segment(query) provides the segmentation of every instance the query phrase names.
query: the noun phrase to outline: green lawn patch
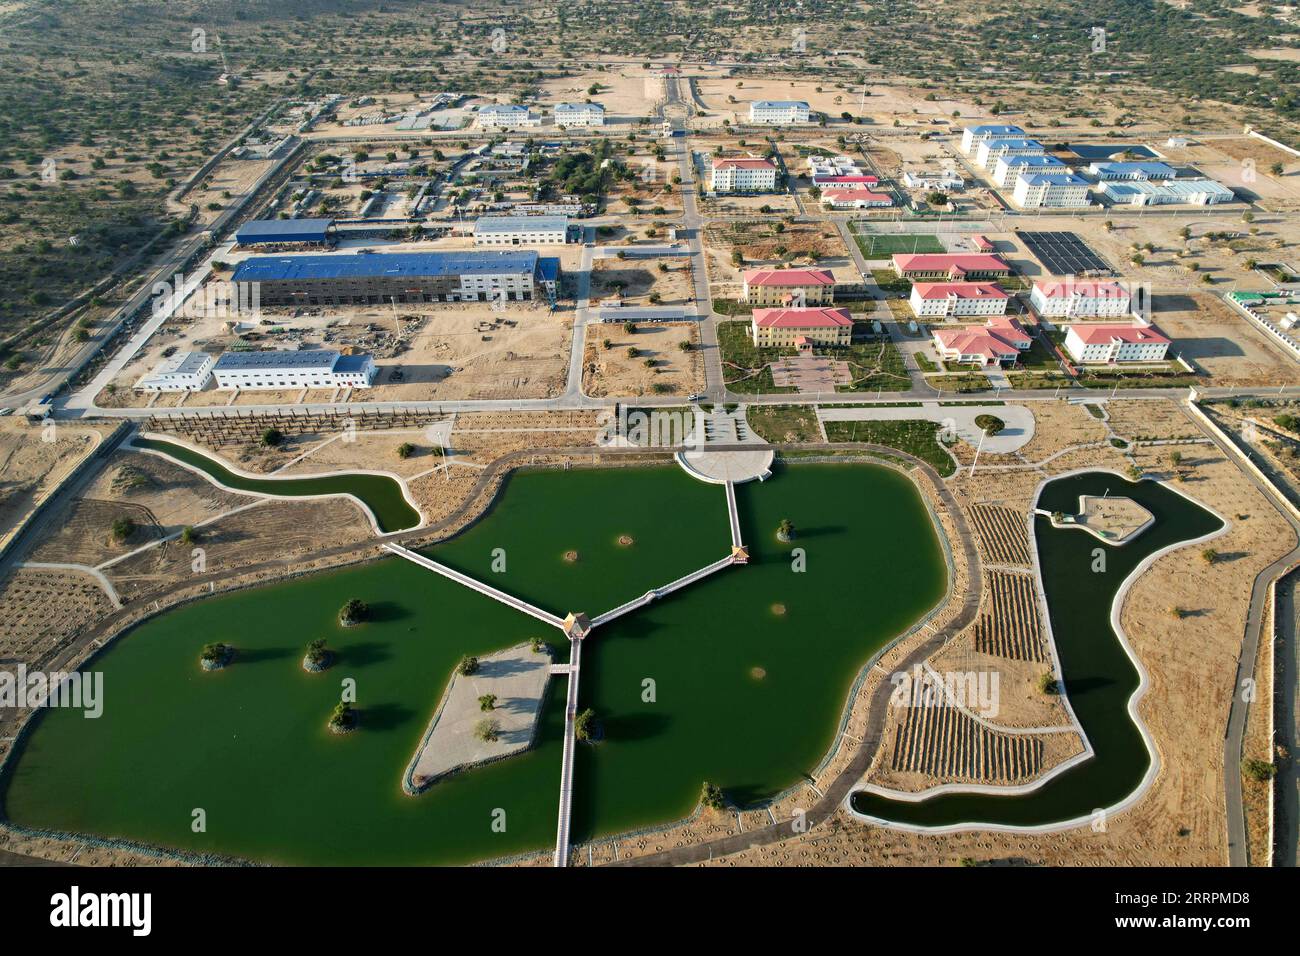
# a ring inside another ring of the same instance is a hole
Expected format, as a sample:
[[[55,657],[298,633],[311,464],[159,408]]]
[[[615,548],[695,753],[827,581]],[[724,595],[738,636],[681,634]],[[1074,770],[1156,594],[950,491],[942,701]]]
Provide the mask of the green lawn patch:
[[[888,421],[828,422],[824,423],[828,439],[833,442],[863,442],[887,446],[915,456],[935,468],[941,476],[948,477],[955,473],[956,466],[952,458],[938,441],[939,423],[915,419],[915,421]]]
[[[815,406],[805,405],[763,405],[749,407],[745,418],[754,432],[767,441],[775,443],[806,442],[816,442],[822,440]]]
[[[718,322],[718,340],[725,382],[730,390],[747,394],[774,393],[789,393],[797,391],[793,386],[778,387],[774,384],[768,363],[774,362],[784,355],[794,354],[794,350],[788,348],[756,347],[750,337],[750,323],[743,321]]]
[[[895,254],[940,254],[946,251],[942,243],[936,236],[924,234],[908,235],[883,235],[867,233],[856,233],[855,239],[864,256],[869,259],[878,259],[887,258]]]

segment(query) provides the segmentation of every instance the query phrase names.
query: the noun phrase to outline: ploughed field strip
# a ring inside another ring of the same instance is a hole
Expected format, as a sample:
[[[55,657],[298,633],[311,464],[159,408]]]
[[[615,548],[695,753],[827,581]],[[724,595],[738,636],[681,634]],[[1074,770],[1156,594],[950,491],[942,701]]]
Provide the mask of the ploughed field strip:
[[[235,410],[189,414],[182,412],[155,415],[148,420],[143,430],[149,432],[168,432],[182,435],[196,444],[212,447],[257,442],[267,428],[275,428],[286,435],[334,435],[349,429],[361,432],[421,428],[448,418],[444,413],[416,409],[368,410],[363,408],[358,410],[310,412],[258,412]]]
[[[1037,736],[1001,733],[989,729],[956,707],[937,702],[932,706],[908,706],[896,727],[889,766],[894,771],[918,773],[947,780],[979,781],[983,783],[1006,784],[1025,781],[1042,773],[1044,744]],[[926,687],[937,696],[943,692],[931,682]]]
[[[988,563],[1030,566],[1030,559],[1027,531],[1024,516],[1011,508],[995,505],[975,504],[970,510],[980,544]]]
[[[78,631],[111,610],[108,599],[98,585],[89,577],[64,571],[19,567],[11,574],[0,592],[0,613],[5,623],[0,630],[0,658],[41,662],[55,650],[66,634]]]
[[[1046,661],[1044,644],[1033,580],[1028,574],[988,571],[989,597],[985,611],[976,622],[974,632],[974,646],[977,651],[1015,660],[1039,663]]]

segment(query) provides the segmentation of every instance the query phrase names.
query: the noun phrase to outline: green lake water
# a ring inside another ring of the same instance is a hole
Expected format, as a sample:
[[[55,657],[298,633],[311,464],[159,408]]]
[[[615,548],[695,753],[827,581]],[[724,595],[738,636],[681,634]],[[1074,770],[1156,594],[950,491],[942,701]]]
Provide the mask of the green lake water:
[[[950,793],[912,804],[860,791],[851,798],[854,810],[885,820],[930,827],[970,823],[1034,826],[1089,816],[1095,809],[1115,806],[1138,787],[1151,762],[1140,732],[1129,716],[1126,704],[1139,685],[1139,675],[1110,625],[1110,612],[1115,594],[1127,576],[1149,555],[1166,547],[1205,536],[1223,527],[1220,519],[1178,493],[1151,480],[1132,483],[1113,474],[1092,473],[1057,479],[1044,487],[1038,506],[1049,512],[1077,513],[1079,495],[1131,497],[1150,511],[1156,523],[1123,547],[1107,546],[1082,530],[1053,528],[1046,517],[1035,517],[1034,530],[1053,633],[1070,702],[1096,754],[1028,794],[1013,797]],[[1105,554],[1105,573],[1093,572],[1094,550],[1101,548]]]
[[[536,747],[524,754],[445,779],[417,798],[402,794],[399,782],[456,662],[537,636],[559,645],[560,632],[412,564],[395,558],[200,601],[153,618],[110,646],[91,666],[104,673],[105,711],[97,721],[68,710],[45,711],[1,782],[5,814],[15,823],[281,863],[318,864],[462,863],[553,846],[559,780],[564,680],[552,680]],[[743,528],[753,558],[595,631],[584,647],[581,702],[602,716],[606,740],[578,751],[573,829],[576,842],[671,821],[693,810],[704,779],[721,785],[740,803],[772,797],[814,768],[832,743],[849,687],[867,658],[940,601],[946,584],[942,551],[921,497],[906,477],[877,466],[799,464],[737,489]],[[729,543],[724,492],[673,467],[526,472],[513,475],[487,517],[429,554],[559,614],[578,609],[594,615],[727,554]],[[362,729],[343,738],[329,735],[324,724],[345,676],[356,678]],[[325,674],[309,675],[299,667],[304,647],[314,637],[326,637],[339,659]],[[204,642],[235,643],[240,657],[225,672],[203,673],[196,660]],[[338,627],[336,611],[351,596],[372,606],[374,620],[352,629]],[[800,532],[791,544],[777,542],[774,528],[787,516]],[[190,823],[196,807],[206,812],[206,832],[194,833]],[[791,551],[806,552],[807,571],[792,570]],[[505,833],[492,829],[495,811],[505,811]]]
[[[350,494],[364,502],[374,515],[381,532],[387,533],[413,528],[419,524],[419,514],[404,497],[400,484],[392,478],[384,475],[353,473],[326,476],[276,479],[247,477],[233,472],[216,459],[185,446],[161,440],[137,437],[132,441],[136,447],[160,452],[204,472],[228,488],[282,497],[296,497]]]

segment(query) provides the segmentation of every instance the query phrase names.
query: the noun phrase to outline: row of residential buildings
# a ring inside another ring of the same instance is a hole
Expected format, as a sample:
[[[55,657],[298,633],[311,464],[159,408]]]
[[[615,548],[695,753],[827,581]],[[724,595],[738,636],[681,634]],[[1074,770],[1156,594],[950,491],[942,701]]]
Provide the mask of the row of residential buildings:
[[[527,106],[511,104],[490,104],[480,108],[476,114],[476,124],[483,129],[515,129],[539,127],[542,123],[542,116],[532,112]],[[605,120],[605,109],[601,104],[590,102],[561,102],[554,107],[554,122],[557,127],[571,128],[603,127]]]
[[[963,132],[962,149],[978,167],[988,171],[996,186],[1010,190],[1013,202],[1022,208],[1077,208],[1092,205],[1091,192],[1094,184],[1058,157],[1048,155],[1042,143],[1029,137],[1019,126],[990,124],[966,128]],[[1231,189],[1198,174],[1186,175],[1171,165],[1159,162],[1103,162],[1092,162],[1087,168],[1099,193],[1106,196],[1112,203],[1143,206],[1168,204],[1207,205],[1233,201],[1236,197]]]
[[[813,184],[820,192],[819,199],[822,205],[834,209],[843,209],[889,207],[893,205],[893,197],[881,190],[878,178],[861,170],[853,159],[847,155],[833,156],[813,154],[807,160],[809,176]]]
[[[1160,362],[1166,359],[1171,340],[1151,324],[1140,320],[1121,323],[1074,324],[1067,327],[1064,342],[1065,351],[1075,361],[1083,365]],[[1010,365],[1017,361],[1021,353],[1032,347],[1032,338],[1015,318],[1005,316],[993,316],[982,326],[938,329],[933,334],[933,343],[939,357],[946,361],[984,366]]]

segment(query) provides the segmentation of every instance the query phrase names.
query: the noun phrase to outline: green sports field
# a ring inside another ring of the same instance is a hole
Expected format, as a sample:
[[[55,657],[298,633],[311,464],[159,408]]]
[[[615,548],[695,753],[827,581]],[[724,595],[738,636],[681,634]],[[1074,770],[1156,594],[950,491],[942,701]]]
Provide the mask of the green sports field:
[[[934,234],[905,234],[891,235],[857,234],[855,238],[864,256],[870,259],[886,258],[894,254],[925,253],[943,253],[947,251],[942,243]]]

